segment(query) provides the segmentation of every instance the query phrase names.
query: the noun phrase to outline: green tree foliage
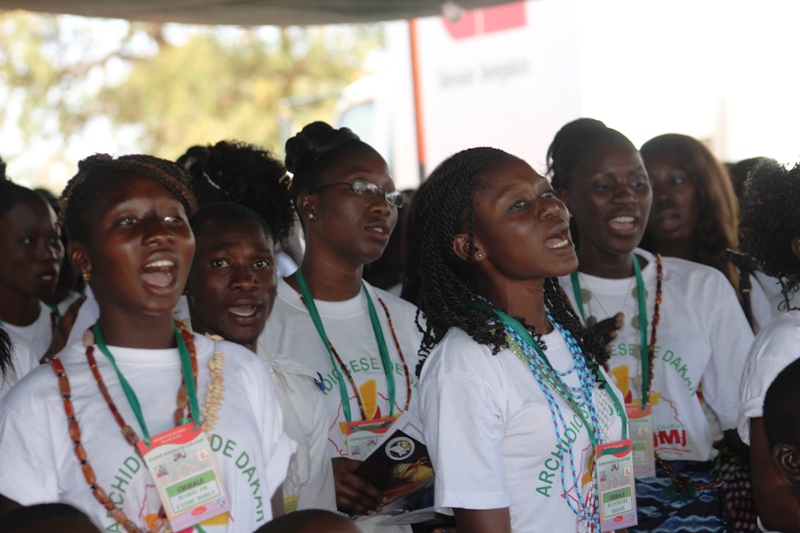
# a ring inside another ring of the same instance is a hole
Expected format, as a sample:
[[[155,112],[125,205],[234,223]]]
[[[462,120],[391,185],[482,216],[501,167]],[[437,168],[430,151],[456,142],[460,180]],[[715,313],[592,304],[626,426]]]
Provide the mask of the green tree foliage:
[[[278,114],[286,102],[306,101],[306,105],[293,107],[294,128],[315,119],[330,120],[336,94],[355,78],[366,56],[381,43],[379,26],[257,28],[166,26],[14,12],[0,13],[0,112],[4,121],[13,120],[27,143],[56,139],[66,144],[72,136],[79,135],[91,121],[104,118],[112,122],[116,131],[126,128],[135,132],[140,150],[173,160],[192,144],[205,144],[233,138],[266,146],[281,154]]]

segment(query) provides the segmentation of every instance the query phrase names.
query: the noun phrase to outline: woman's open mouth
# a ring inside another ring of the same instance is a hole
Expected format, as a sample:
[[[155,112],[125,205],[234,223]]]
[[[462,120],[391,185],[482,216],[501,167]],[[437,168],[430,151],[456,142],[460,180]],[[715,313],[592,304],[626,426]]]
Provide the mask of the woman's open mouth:
[[[167,287],[174,282],[176,266],[174,262],[169,260],[159,260],[148,263],[140,271],[140,278],[148,285],[159,288]]]

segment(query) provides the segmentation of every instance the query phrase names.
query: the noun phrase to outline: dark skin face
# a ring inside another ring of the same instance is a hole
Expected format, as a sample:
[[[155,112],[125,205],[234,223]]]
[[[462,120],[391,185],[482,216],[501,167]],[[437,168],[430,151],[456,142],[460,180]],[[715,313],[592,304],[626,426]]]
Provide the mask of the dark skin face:
[[[397,220],[397,208],[388,204],[382,194],[370,199],[359,196],[345,185],[336,185],[310,193],[301,193],[297,201],[303,221],[308,244],[301,268],[316,299],[338,301],[354,297],[359,291],[363,266],[379,258],[385,249]],[[394,184],[389,174],[387,164],[377,152],[366,144],[358,142],[351,146],[323,172],[314,189],[333,183],[351,183],[357,179],[371,182],[384,189],[394,190]],[[296,282],[292,276],[288,282],[297,290]]]
[[[559,190],[559,195],[574,215],[580,237],[580,247],[578,251],[581,272],[609,278],[621,278],[633,275],[632,253],[643,237],[652,201],[652,192],[645,167],[637,150],[629,143],[619,140],[599,143],[587,154],[569,178],[569,188]]]
[[[0,294],[4,302],[0,302],[1,318],[15,325],[29,325],[39,317],[39,300],[51,296],[57,284],[59,271],[64,252],[55,224],[56,215],[44,199],[32,198],[13,207],[0,218]]]
[[[183,205],[176,196],[154,179],[137,173],[123,173],[105,186],[99,198],[90,209],[89,216],[91,230],[87,242],[70,242],[69,249],[71,263],[80,271],[88,270],[91,274],[90,284],[100,307],[100,325],[108,344],[138,348],[162,348],[174,346],[171,312],[182,294],[191,265],[195,244]],[[149,335],[141,335],[141,331],[148,331]]]
[[[577,268],[578,263],[569,230],[569,213],[562,201],[558,199],[549,182],[523,161],[515,160],[504,163],[489,175],[482,178],[481,185],[474,194],[474,249],[472,257],[476,271],[477,292],[508,312],[523,317],[547,331],[549,327],[544,317],[543,286],[545,278],[569,274]],[[464,232],[454,236],[454,251],[464,259],[468,251],[468,234]],[[537,302],[535,309],[528,309],[528,302]]]
[[[213,333],[255,351],[258,338],[271,311],[277,289],[277,271],[274,259],[274,245],[271,237],[260,223],[254,220],[239,220],[218,219],[210,220],[196,230],[196,252],[187,287],[193,329],[199,333]]]
[[[646,166],[653,192],[653,205],[647,226],[649,233],[653,240],[653,246],[657,251],[680,248],[688,244],[690,249],[694,249],[695,237],[699,219],[699,205],[694,184],[675,158],[667,155],[648,158]],[[695,257],[684,257],[691,260]]]

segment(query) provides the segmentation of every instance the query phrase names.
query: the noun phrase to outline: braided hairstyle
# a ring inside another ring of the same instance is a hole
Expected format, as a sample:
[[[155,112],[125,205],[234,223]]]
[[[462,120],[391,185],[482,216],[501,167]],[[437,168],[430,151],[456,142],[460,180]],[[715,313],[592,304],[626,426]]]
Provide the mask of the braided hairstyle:
[[[599,145],[611,142],[621,142],[628,145],[635,151],[636,148],[629,139],[617,130],[608,127],[601,121],[589,118],[579,118],[563,126],[556,134],[547,151],[547,174],[555,190],[568,190],[570,186],[570,179],[577,168],[584,159],[588,155]],[[579,233],[574,216],[570,221],[570,230],[576,248],[579,244]]]
[[[314,189],[319,182],[323,171],[347,153],[347,149],[359,144],[364,144],[357,135],[347,128],[336,129],[324,122],[317,121],[306,125],[298,134],[287,140],[285,147],[286,156],[285,161],[286,169],[293,174],[290,189],[291,198],[299,212],[297,201],[300,194]]]
[[[173,162],[147,155],[127,155],[114,158],[106,154],[96,154],[79,162],[77,174],[67,183],[60,200],[61,208],[58,215],[58,225],[65,228],[71,240],[84,242],[88,239],[90,231],[89,215],[93,204],[101,197],[104,189],[114,183],[113,178],[126,173],[135,173],[147,176],[157,181],[177,197],[184,207],[189,218],[197,211],[197,202],[190,188],[190,178],[187,171]]]
[[[421,327],[418,314],[417,324],[423,334],[417,376],[429,353],[442,339],[451,327],[457,327],[465,331],[479,344],[491,346],[493,355],[508,346],[505,331],[496,320],[494,312],[497,308],[489,302],[486,308],[476,308],[469,305],[475,298],[476,279],[471,260],[474,248],[474,194],[482,188],[483,179],[490,179],[499,167],[518,158],[498,149],[490,148],[473,148],[455,154],[438,166],[416,194],[411,215],[415,246],[409,267],[404,297],[417,304],[426,321],[426,327]],[[547,278],[544,288],[544,303],[554,319],[572,334],[587,356],[587,362],[596,375],[608,356],[596,337],[582,325],[555,278]],[[465,229],[468,233],[468,249],[466,261],[458,257],[453,249],[453,237]]]
[[[774,160],[765,160],[754,169],[750,179],[745,182],[741,212],[740,236],[742,250],[754,257],[762,266],[766,274],[778,278],[785,278],[791,287],[797,286],[800,275],[800,261],[791,248],[794,238],[800,237],[800,162],[789,170]]]
[[[680,134],[665,134],[656,137],[643,144],[640,151],[646,166],[648,161],[660,157],[669,157],[678,164],[690,179],[696,191],[699,217],[696,230],[697,240],[696,258],[698,262],[721,271],[738,291],[738,275],[733,264],[722,258],[721,253],[725,248],[738,249],[738,221],[739,207],[730,178],[726,169],[703,143],[691,137]],[[640,246],[653,252],[653,245],[651,233],[646,229]]]
[[[291,199],[285,177],[286,171],[282,163],[268,151],[254,145],[236,141],[222,141],[212,146],[193,146],[176,161],[191,173],[192,188],[200,207],[219,202],[234,202],[249,208],[254,211],[266,222],[277,245],[286,242],[294,223],[294,213]]]

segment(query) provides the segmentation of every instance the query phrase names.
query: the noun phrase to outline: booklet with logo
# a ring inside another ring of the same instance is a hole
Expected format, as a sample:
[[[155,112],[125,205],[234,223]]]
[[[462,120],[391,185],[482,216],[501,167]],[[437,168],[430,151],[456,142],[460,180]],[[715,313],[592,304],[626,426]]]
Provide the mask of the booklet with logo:
[[[389,500],[378,514],[387,516],[387,520],[380,524],[416,523],[429,520],[434,517],[433,496],[434,488],[433,484],[434,474],[428,452],[423,440],[422,425],[413,415],[405,412],[397,419],[354,472],[368,481],[383,492]],[[367,518],[358,515],[357,520]]]

